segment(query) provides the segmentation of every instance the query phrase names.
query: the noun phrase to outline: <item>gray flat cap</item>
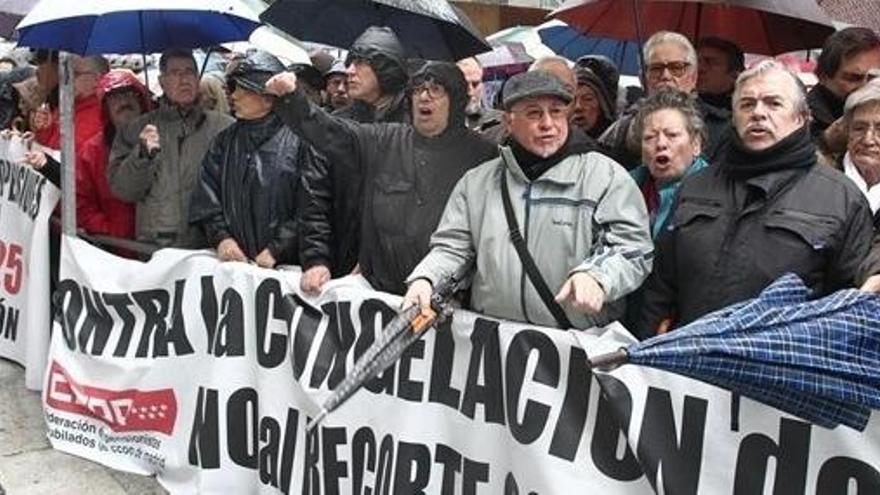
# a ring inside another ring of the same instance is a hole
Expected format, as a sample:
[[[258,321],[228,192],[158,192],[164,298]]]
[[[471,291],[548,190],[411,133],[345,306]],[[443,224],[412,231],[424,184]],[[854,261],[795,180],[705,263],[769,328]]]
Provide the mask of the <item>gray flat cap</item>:
[[[573,100],[573,95],[565,89],[561,81],[556,77],[546,72],[538,70],[523,73],[513,76],[504,84],[503,93],[502,105],[505,110],[509,110],[517,102],[526,98],[545,96],[556,97],[562,100],[567,104]]]

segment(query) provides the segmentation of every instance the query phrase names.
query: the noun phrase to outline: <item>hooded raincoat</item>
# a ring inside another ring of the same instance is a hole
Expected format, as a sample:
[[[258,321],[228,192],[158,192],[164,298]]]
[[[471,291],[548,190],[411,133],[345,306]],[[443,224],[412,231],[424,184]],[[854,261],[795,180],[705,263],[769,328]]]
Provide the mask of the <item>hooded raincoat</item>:
[[[325,131],[320,148],[326,158],[326,162],[318,162],[303,170],[303,189],[310,199],[303,213],[312,219],[306,226],[310,231],[305,238],[312,248],[300,259],[304,270],[319,264],[329,267],[334,277],[342,276],[351,272],[358,260],[363,179],[361,169],[355,161],[355,151],[347,136]],[[391,97],[381,108],[375,108],[363,101],[354,100],[351,105],[333,113],[333,116],[361,123],[382,123],[409,122],[409,107],[404,89],[407,82],[404,49],[389,28],[370,27],[354,42],[350,50],[348,60],[359,59],[367,61],[375,73],[382,93]],[[316,120],[309,128],[321,133],[314,128],[321,124]]]
[[[436,227],[450,193],[459,179],[470,169],[498,154],[496,146],[466,129],[464,111],[467,101],[466,83],[459,69],[452,63],[430,62],[413,76],[414,84],[430,79],[445,88],[450,98],[448,127],[437,137],[427,137],[419,134],[413,126],[405,124],[382,124],[362,125],[329,116],[297,91],[280,99],[276,110],[296,132],[322,152],[332,153],[331,146],[342,146],[349,158],[342,162],[354,172],[362,174],[364,187],[362,209],[352,213],[361,219],[361,240],[358,258],[363,274],[376,289],[403,294],[405,278],[427,252],[430,236]],[[332,256],[333,230],[322,217],[310,213],[322,210],[314,191],[306,190],[305,199],[313,204],[306,207],[302,222],[302,263],[306,268]]]
[[[128,70],[113,70],[102,76],[98,83],[97,96],[101,104],[102,118],[106,123],[103,131],[85,142],[82,149],[77,150],[76,183],[76,205],[78,226],[88,233],[108,235],[120,238],[133,238],[135,230],[135,208],[132,203],[120,200],[111,193],[106,173],[110,150],[115,131],[109,117],[104,101],[108,93],[129,89],[136,93],[143,113],[150,111],[152,106],[148,89]]]

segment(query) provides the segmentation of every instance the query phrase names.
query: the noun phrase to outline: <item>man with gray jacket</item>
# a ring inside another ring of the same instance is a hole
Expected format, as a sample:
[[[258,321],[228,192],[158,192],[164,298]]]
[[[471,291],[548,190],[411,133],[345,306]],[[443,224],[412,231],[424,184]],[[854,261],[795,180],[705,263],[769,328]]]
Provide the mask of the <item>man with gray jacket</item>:
[[[107,172],[111,192],[120,199],[136,204],[136,239],[164,247],[197,248],[207,247],[206,241],[198,228],[189,224],[190,199],[198,178],[202,160],[214,136],[233,122],[231,116],[211,111],[203,111],[198,103],[199,87],[197,64],[190,51],[173,50],[165,53],[161,56],[159,81],[165,95],[158,109],[140,117],[128,125],[117,134],[111,152]]]
[[[404,307],[417,304],[427,310],[434,284],[474,263],[470,305],[476,311],[492,316],[556,327],[588,328],[607,324],[623,315],[623,297],[638,288],[650,272],[653,249],[645,204],[635,183],[621,166],[569,132],[568,107],[573,97],[554,76],[536,70],[515,76],[506,83],[503,94],[504,120],[510,135],[499,156],[466,173],[454,188],[430,245],[431,250],[409,277]],[[506,186],[512,213],[526,247],[547,287],[555,293],[542,298],[513,243],[502,197]]]

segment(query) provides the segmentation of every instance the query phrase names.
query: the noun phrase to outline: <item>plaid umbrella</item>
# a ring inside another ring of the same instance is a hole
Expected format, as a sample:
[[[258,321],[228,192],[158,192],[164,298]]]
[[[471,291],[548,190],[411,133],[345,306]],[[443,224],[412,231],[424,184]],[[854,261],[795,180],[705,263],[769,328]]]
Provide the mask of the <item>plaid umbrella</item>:
[[[649,339],[613,353],[597,356],[591,359],[592,367],[605,368],[627,363],[649,366],[695,378],[728,389],[828,428],[843,424],[858,430],[864,430],[872,409],[880,408],[880,297],[854,289],[844,290],[817,300],[809,300],[810,291],[796,275],[788,274],[775,281],[756,298],[712,313],[676,331]]]

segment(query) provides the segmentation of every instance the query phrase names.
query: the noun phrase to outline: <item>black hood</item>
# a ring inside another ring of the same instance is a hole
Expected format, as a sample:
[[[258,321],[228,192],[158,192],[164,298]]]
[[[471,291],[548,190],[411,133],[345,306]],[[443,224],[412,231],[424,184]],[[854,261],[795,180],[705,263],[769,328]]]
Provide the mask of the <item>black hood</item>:
[[[350,64],[353,59],[362,59],[366,61],[376,74],[379,85],[384,95],[393,95],[405,89],[407,79],[404,50],[393,30],[387,27],[380,27],[372,26],[366,30],[355,40],[350,49],[346,61],[346,65]]]
[[[424,64],[411,78],[410,88],[415,87],[426,81],[431,81],[444,87],[450,99],[448,130],[465,126],[466,113],[465,109],[469,100],[467,92],[467,84],[461,71],[455,63],[431,61]]]

